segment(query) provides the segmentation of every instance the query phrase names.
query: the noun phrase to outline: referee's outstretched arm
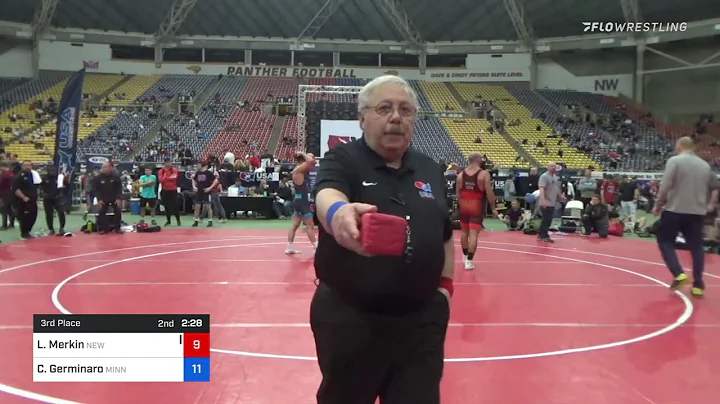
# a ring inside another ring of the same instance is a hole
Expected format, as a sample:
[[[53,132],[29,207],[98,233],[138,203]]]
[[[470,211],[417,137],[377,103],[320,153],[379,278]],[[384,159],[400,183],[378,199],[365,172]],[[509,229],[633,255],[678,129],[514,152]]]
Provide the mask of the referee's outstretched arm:
[[[349,195],[352,195],[352,181],[359,181],[352,165],[352,160],[348,153],[341,148],[327,151],[321,163],[316,182],[316,214],[325,231],[333,236],[338,244],[361,255],[367,255],[362,246],[359,228],[361,214],[378,211],[375,206],[362,203],[349,203]]]

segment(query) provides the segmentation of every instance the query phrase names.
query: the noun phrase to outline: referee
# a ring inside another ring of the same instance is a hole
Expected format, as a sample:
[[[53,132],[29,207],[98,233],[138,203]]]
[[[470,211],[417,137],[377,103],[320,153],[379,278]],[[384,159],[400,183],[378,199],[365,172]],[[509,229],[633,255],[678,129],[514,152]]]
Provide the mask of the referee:
[[[310,307],[310,321],[314,335],[319,367],[323,377],[316,396],[318,404],[373,404],[379,396],[384,404],[440,404],[439,386],[443,371],[444,345],[449,316],[449,300],[453,292],[454,244],[447,206],[444,177],[431,158],[409,148],[417,113],[417,95],[404,79],[394,76],[381,76],[367,84],[358,95],[359,119],[364,135],[357,141],[341,145],[327,152],[321,162],[316,187],[317,216],[321,224],[315,262],[318,285]],[[368,256],[359,240],[360,216],[369,212],[377,212],[406,218],[410,227],[403,257]]]
[[[670,289],[677,289],[686,283],[688,279],[681,266],[676,251],[676,240],[678,233],[682,233],[692,257],[693,267],[693,281],[692,294],[697,297],[703,297],[705,286],[703,279],[704,265],[704,243],[703,228],[706,214],[715,210],[718,198],[718,180],[708,163],[694,153],[694,141],[689,137],[682,137],[676,143],[677,155],[667,160],[653,214],[657,214],[663,208],[657,233],[658,245],[663,258],[674,278]]]

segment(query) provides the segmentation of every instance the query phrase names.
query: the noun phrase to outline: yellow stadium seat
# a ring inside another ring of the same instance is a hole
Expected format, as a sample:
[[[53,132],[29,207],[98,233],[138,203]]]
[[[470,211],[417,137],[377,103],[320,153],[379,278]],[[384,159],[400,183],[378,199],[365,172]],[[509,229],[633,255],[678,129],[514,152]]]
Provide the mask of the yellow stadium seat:
[[[514,166],[520,168],[527,168],[531,164],[518,162],[516,160],[518,154],[511,144],[506,141],[502,134],[497,133],[491,134],[486,129],[492,124],[485,119],[445,118],[440,119],[452,138],[466,157],[473,152],[478,152],[487,155],[488,158],[503,168],[510,168]],[[479,135],[483,143],[474,143]]]
[[[521,122],[519,126],[506,125],[506,129],[509,135],[521,144],[523,139],[528,139],[527,145],[520,146],[544,167],[552,162],[564,162],[569,168],[584,168],[591,165],[600,166],[600,164],[592,160],[585,154],[567,144],[557,145],[557,139],[548,139],[547,135],[551,133],[552,129],[539,119],[532,118],[532,113],[502,86],[476,83],[453,83],[463,99],[478,101],[477,95],[482,95],[483,99],[493,101],[504,114],[507,123],[517,119]],[[541,148],[534,149],[533,146],[540,140],[547,146],[549,152],[546,156]],[[563,158],[558,157],[558,150],[563,149]],[[536,130],[539,125],[540,131]]]
[[[455,97],[443,82],[421,82],[421,86],[429,101],[434,111],[441,112],[463,112],[464,110]]]

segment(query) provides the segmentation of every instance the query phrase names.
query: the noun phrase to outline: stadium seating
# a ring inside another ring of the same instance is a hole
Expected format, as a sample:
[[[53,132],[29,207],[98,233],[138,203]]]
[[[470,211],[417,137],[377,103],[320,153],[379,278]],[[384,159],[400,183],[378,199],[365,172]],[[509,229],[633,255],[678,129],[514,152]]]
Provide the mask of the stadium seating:
[[[592,112],[609,117],[619,112],[617,107],[610,102],[611,98],[596,94],[572,91],[542,90],[539,92],[553,103],[559,106],[570,105],[577,105],[583,107],[587,107]],[[667,150],[669,144],[667,138],[656,131],[641,124],[638,120],[640,116],[636,112],[628,111],[628,115],[634,120],[633,125],[636,136],[638,136],[637,145],[639,150],[649,151],[660,150]],[[643,157],[641,162],[635,165],[619,167],[629,169],[648,169],[655,165],[662,162],[657,158],[648,157]],[[625,156],[622,161],[629,160],[632,156]]]
[[[4,77],[0,79],[0,95],[4,94],[26,82],[30,79],[22,78]]]
[[[461,150],[438,118],[429,117],[422,119],[418,119],[415,123],[413,139],[411,145],[414,148],[428,155],[437,161],[442,160],[448,163],[453,162],[464,165],[467,161]]]
[[[579,137],[579,141],[571,140],[571,146],[577,147],[596,139],[599,143],[592,152],[585,153],[594,161],[598,161],[603,169],[610,169],[611,160],[606,156],[612,151],[612,145],[618,142],[617,137],[600,128],[594,127],[587,123],[579,122],[567,123],[565,127],[560,123],[561,115],[556,107],[544,100],[532,90],[514,87],[509,87],[508,91],[532,112],[535,117],[545,117],[541,119],[550,127],[562,132],[563,131]],[[635,170],[644,169],[651,165],[650,159],[637,154],[624,157],[618,161],[616,169],[621,170]],[[588,139],[589,135],[593,138]]]
[[[281,137],[273,154],[277,159],[292,160],[293,156],[297,151],[298,129],[298,120],[297,116],[287,116],[283,125]],[[285,139],[292,141],[290,143],[282,141]]]
[[[442,112],[462,112],[463,108],[449,89],[444,82],[421,82],[420,86],[427,97],[433,111]]]
[[[7,146],[6,151],[18,155],[20,159],[25,159],[37,162],[45,162],[51,159],[51,154],[54,150],[55,138],[53,134],[56,128],[56,121],[52,120],[42,125],[39,129],[27,134],[26,139],[33,140],[35,144],[31,143],[14,143]],[[102,75],[88,74],[85,78],[83,93],[87,98],[103,94],[119,83],[126,76],[118,75]],[[97,117],[79,117],[78,140],[86,137],[109,120],[117,112],[107,111],[97,111]],[[63,81],[36,95],[30,100],[47,100],[51,98],[56,102],[60,101],[66,80]],[[134,78],[129,80],[114,91],[119,93],[124,92],[130,96],[129,91],[121,89],[131,82]],[[19,105],[15,108],[24,108],[29,111],[30,106],[24,105]],[[25,127],[26,131],[32,127]]]
[[[247,82],[243,91],[239,96],[238,103],[249,103],[250,109],[239,106],[234,108],[230,114],[222,130],[213,137],[202,152],[202,156],[215,155],[221,155],[228,148],[238,155],[244,155],[251,152],[262,153],[267,149],[272,133],[273,126],[277,115],[264,113],[262,109],[266,102],[292,102],[297,95],[299,80],[282,78],[251,78]]]
[[[482,101],[482,98],[479,97],[482,90],[482,86],[478,85],[478,83],[456,82],[451,84],[458,92],[464,101],[471,102],[475,102]]]
[[[26,130],[37,124],[34,111],[35,107],[35,101],[44,101],[52,97],[59,101],[59,97],[65,85],[66,78],[59,77],[33,80],[18,87],[3,95],[3,109],[0,115],[0,127],[4,130],[9,127],[14,131],[21,130]],[[10,116],[14,114],[23,117],[25,116],[29,119],[20,119],[15,122],[11,121]],[[3,137],[7,140],[13,134],[3,133]]]
[[[486,130],[491,126],[490,122],[484,119],[448,118],[441,118],[440,120],[448,132],[450,136],[457,144],[465,156],[473,152],[478,152],[485,155],[495,163],[505,168],[509,168],[513,166],[520,167],[529,167],[529,163],[522,163],[517,161],[518,154],[514,147],[506,141],[502,134],[496,132],[491,134]],[[479,136],[483,143],[475,143]]]
[[[276,119],[276,115],[267,114],[263,112],[240,109],[235,109],[228,119],[227,123],[221,132],[216,135],[208,145],[203,153],[203,156],[211,155],[222,156],[226,150],[231,150],[237,155],[245,155],[252,152],[257,153],[264,153],[267,149],[271,137],[274,124]]]
[[[189,148],[196,158],[200,157],[207,146],[222,128],[230,111],[235,107],[249,79],[235,76],[224,76],[219,83],[215,94],[211,95],[196,112],[196,125],[190,125],[190,120],[194,117],[186,115],[178,115],[166,124],[166,128],[171,136],[175,136],[180,140],[177,142],[173,141],[170,136],[160,136],[152,146],[167,151],[168,155],[175,156],[179,148]],[[162,161],[164,156],[158,154],[152,156],[150,150],[142,150],[140,157],[141,161]]]
[[[429,99],[422,86],[420,81],[414,80],[410,80],[409,82],[412,87],[415,91],[418,97],[419,109],[422,111],[433,111],[433,107]]]
[[[566,145],[559,146],[556,142],[547,142],[547,135],[553,131],[542,120],[532,117],[532,113],[509,92],[505,87],[493,85],[477,84],[479,93],[485,100],[492,100],[505,115],[505,120],[508,124],[515,120],[519,120],[521,124],[514,126],[506,124],[506,132],[518,142],[525,151],[538,161],[541,165],[545,166],[552,162],[563,162],[570,168],[583,168],[591,165],[598,166],[600,165],[578,150]],[[539,141],[544,142],[548,149],[548,153],[544,154],[544,148],[537,148],[533,146]],[[564,153],[561,159],[557,153],[560,149]],[[523,139],[527,139],[527,145],[522,145]]]

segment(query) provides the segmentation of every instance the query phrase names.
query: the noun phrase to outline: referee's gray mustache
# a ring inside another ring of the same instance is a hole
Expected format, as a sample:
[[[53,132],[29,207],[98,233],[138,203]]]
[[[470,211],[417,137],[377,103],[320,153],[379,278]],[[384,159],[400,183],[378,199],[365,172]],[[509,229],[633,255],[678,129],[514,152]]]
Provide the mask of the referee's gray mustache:
[[[388,128],[385,132],[385,134],[404,135],[404,131],[403,133],[402,128],[400,125],[393,125],[389,127]]]

